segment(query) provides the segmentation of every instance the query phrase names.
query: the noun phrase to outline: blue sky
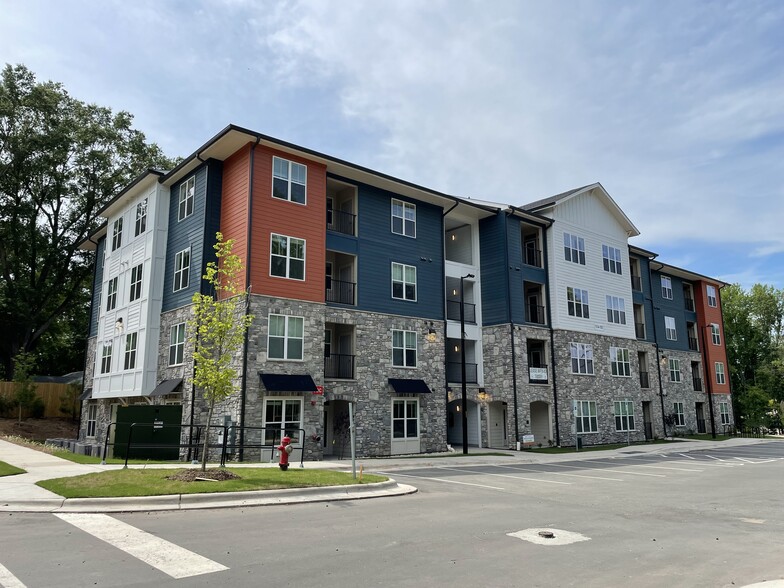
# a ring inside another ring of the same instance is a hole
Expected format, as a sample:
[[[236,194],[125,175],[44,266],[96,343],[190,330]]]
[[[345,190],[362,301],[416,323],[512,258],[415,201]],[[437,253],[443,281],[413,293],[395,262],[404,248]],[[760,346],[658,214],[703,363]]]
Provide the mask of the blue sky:
[[[227,124],[234,123],[439,190],[463,196],[520,204],[599,180],[642,232],[632,243],[659,253],[661,260],[746,286],[759,282],[784,287],[784,11],[784,2],[745,0],[735,2],[601,1],[485,1],[444,0],[379,2],[370,0],[298,1],[232,0],[164,2],[140,1],[0,0],[0,62],[24,63],[42,79],[58,80],[77,98],[133,112],[136,126],[172,156],[188,154]]]

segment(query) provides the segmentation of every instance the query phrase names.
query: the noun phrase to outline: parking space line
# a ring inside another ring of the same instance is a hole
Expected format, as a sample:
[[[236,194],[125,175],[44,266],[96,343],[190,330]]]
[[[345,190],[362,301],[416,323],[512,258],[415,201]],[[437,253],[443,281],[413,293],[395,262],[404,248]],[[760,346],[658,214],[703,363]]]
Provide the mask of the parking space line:
[[[719,458],[705,454],[705,457],[707,457],[714,460],[723,462],[727,462],[727,460]]]
[[[688,459],[692,460],[696,460],[697,459],[686,454],[680,453],[676,455],[679,455]]]
[[[625,465],[622,464],[614,465],[610,463],[605,464],[599,460],[585,460],[586,462],[590,461],[591,462],[597,463],[601,466],[602,465],[607,469],[614,469],[630,467],[635,467],[635,464],[631,464]],[[639,472],[629,471],[625,469],[623,471],[618,473],[624,474],[644,476],[651,477],[659,477],[663,478],[668,476],[661,474],[655,474]],[[559,464],[547,464],[550,465],[559,465],[559,467],[570,467],[580,469],[579,467],[575,466],[562,466]]]
[[[704,470],[685,468],[676,468],[665,466],[644,465],[640,464],[629,464],[637,467],[641,467],[653,469],[659,469],[679,471],[694,472],[701,472]],[[614,459],[628,460],[639,461],[648,461],[646,460],[642,460],[638,458],[622,457],[618,457]]]
[[[515,471],[538,473],[544,473],[552,475],[557,475],[575,477],[611,481],[623,482],[625,480],[617,478],[610,478],[579,474],[573,474],[561,472],[554,472],[534,470],[512,466],[496,465],[494,463],[493,467],[511,469]]]
[[[439,466],[438,469],[472,473],[479,475],[495,476],[500,477],[525,480],[530,481],[561,485],[571,485],[571,482],[564,482],[548,480],[518,476],[514,476],[506,474],[496,474],[484,472],[479,472],[461,468],[460,469],[443,466]]]
[[[0,585],[4,588],[26,588],[26,585],[24,584],[13,574],[4,566],[0,563]]]
[[[472,483],[463,482],[439,478],[410,475],[397,472],[391,473],[379,472],[377,473],[396,477],[400,476],[433,481],[478,487],[498,490],[502,491],[506,490],[504,488]]]
[[[229,569],[225,566],[170,542],[104,514],[55,513],[55,516],[144,562],[175,579],[183,578],[222,571]]]

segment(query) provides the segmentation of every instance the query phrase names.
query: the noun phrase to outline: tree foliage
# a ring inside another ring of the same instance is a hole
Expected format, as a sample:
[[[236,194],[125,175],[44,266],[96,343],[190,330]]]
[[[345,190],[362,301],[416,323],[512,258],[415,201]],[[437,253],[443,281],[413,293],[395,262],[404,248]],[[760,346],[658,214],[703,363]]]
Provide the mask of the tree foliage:
[[[193,297],[193,316],[188,325],[188,344],[194,351],[194,371],[192,379],[194,385],[201,389],[208,406],[208,411],[202,456],[202,470],[206,470],[211,423],[215,405],[237,391],[237,360],[244,341],[245,334],[253,319],[247,312],[248,296],[241,286],[239,276],[243,269],[242,260],[232,252],[234,240],[225,241],[219,231],[216,235],[217,242],[214,246],[217,261],[208,263],[203,278],[209,286],[209,294],[196,293]]]
[[[24,352],[19,352],[15,358],[14,375],[15,391],[14,399],[18,409],[18,422],[21,423],[22,419],[23,410],[31,408],[36,400],[36,386],[32,379],[33,371],[35,367],[35,357],[31,354]]]
[[[64,371],[81,366],[91,281],[91,259],[77,247],[98,227],[96,212],[129,181],[148,167],[170,168],[173,164],[156,145],[147,143],[144,134],[132,128],[132,116],[126,112],[113,113],[111,109],[76,100],[58,83],[36,81],[35,74],[22,65],[6,65],[0,76],[0,277],[0,361],[8,378],[12,377],[15,356],[21,351],[30,351],[42,346],[49,357],[58,357],[61,351],[76,364],[56,367]]]

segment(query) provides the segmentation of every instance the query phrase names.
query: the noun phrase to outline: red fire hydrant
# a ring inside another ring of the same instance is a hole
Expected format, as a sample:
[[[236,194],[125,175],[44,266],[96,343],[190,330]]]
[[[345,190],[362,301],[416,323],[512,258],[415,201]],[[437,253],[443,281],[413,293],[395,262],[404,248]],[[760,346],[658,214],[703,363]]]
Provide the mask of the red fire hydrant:
[[[291,444],[291,438],[287,436],[283,436],[281,444],[277,448],[280,454],[279,466],[281,470],[286,471],[289,466],[289,456],[293,450],[293,446]]]

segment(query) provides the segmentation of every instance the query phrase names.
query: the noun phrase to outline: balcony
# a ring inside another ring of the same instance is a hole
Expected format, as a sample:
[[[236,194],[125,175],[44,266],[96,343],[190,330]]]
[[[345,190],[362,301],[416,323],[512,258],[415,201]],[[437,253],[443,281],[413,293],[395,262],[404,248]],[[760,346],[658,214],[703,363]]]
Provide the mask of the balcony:
[[[640,384],[641,388],[650,388],[649,373],[647,372],[641,371],[639,375],[640,375]]]
[[[701,378],[697,377],[693,377],[693,387],[694,391],[696,391],[701,392],[703,388],[702,387],[702,383]]]
[[[539,268],[543,267],[542,264],[542,253],[539,249],[534,246],[530,245],[526,245],[524,249],[523,260],[526,265],[533,266]]]
[[[642,281],[641,276],[635,275],[631,275],[631,279],[632,289],[636,291],[642,292]]]
[[[636,337],[639,339],[644,339],[646,338],[645,327],[644,323],[641,323],[635,322],[635,329]]]
[[[336,232],[352,236],[355,235],[356,216],[355,214],[335,209],[327,209],[327,229]]]
[[[542,325],[546,324],[545,310],[545,306],[533,305],[528,305],[526,308],[526,322],[533,323]]]
[[[324,358],[324,378],[347,379],[354,379],[354,373],[355,355],[331,354]]]
[[[688,345],[690,350],[694,351],[698,351],[698,346],[696,337],[689,336],[688,339]]]
[[[352,282],[339,280],[326,276],[326,302],[353,305],[355,304],[356,283]]]
[[[548,365],[540,365],[538,366],[533,366],[529,367],[529,383],[546,384],[549,382],[548,377]]]
[[[686,311],[687,310],[693,312],[695,311],[695,306],[694,301],[691,297],[687,297],[684,299]]]
[[[454,383],[462,383],[461,362],[447,362],[447,381]],[[466,371],[466,384],[475,384],[478,382],[477,373],[477,364],[473,363],[465,363]]]
[[[447,320],[460,321],[460,302],[453,300],[447,300]],[[464,322],[471,324],[476,324],[476,304],[465,302],[463,303],[464,311]]]

